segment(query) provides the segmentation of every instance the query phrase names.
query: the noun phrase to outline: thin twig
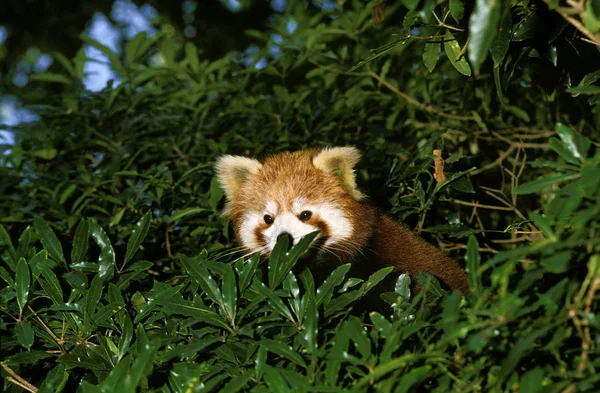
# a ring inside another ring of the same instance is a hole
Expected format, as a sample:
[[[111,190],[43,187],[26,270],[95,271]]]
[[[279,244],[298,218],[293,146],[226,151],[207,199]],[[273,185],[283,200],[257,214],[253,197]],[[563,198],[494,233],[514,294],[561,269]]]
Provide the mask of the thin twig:
[[[593,345],[593,340],[591,339],[589,327],[586,320],[584,321],[583,333],[581,346],[582,350],[578,367],[578,371],[582,373],[585,368],[585,363],[588,357],[589,350]],[[600,277],[596,277],[592,282],[590,287],[586,296],[585,305],[585,311],[588,316],[591,312],[591,308],[593,299],[597,290],[600,285]]]
[[[64,339],[62,339],[55,335],[53,331],[49,328],[41,318],[31,307],[31,306],[27,305],[28,308],[31,313],[36,317],[39,322],[43,327],[50,335],[62,349],[62,345],[64,344]]]
[[[427,112],[432,113],[444,117],[457,120],[474,121],[476,119],[472,116],[461,116],[448,114],[437,110],[418,101],[407,94],[399,90],[373,71],[366,73],[371,76],[378,81],[383,85],[393,92],[401,97],[410,104],[414,105]]]
[[[33,393],[37,392],[39,390],[35,386],[31,384],[27,381],[14,372],[11,368],[7,366],[4,362],[0,361],[0,366],[10,375],[7,379],[11,382]]]
[[[513,211],[513,208],[508,207],[496,206],[491,205],[481,204],[477,202],[469,202],[456,199],[451,199],[448,201],[462,205],[469,206],[474,206],[480,208],[488,209],[492,210],[509,211]]]
[[[514,151],[515,147],[511,145],[506,151],[502,152],[496,160],[491,163],[484,166],[471,172],[471,176],[473,176],[492,168],[501,165],[504,160]]]

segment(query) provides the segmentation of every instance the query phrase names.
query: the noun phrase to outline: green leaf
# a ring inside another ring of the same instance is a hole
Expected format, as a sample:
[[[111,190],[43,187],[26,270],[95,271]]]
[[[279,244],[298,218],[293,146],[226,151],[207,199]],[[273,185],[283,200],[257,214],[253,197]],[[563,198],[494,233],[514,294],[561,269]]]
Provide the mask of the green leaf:
[[[23,311],[28,299],[31,278],[30,277],[30,270],[27,261],[21,257],[17,265],[17,269],[15,279],[16,290],[17,298],[17,302],[19,306],[19,315],[22,315]]]
[[[419,3],[419,0],[401,0],[404,5],[410,10],[415,10]]]
[[[122,66],[118,55],[114,52],[107,46],[97,41],[90,37],[81,34],[80,39],[86,44],[92,46],[99,50],[108,57],[112,67],[119,72],[122,68]]]
[[[52,52],[51,53],[52,57],[58,61],[65,69],[71,76],[75,76],[75,70],[70,60],[60,53],[55,51],[54,51]]]
[[[129,350],[133,334],[133,324],[129,315],[127,313],[123,319],[123,323],[121,327],[121,331],[122,333],[119,341],[118,348],[118,356],[117,358],[119,362],[124,358],[128,351]]]
[[[285,305],[281,299],[273,290],[266,286],[261,282],[255,279],[253,283],[253,288],[255,289],[269,300],[268,303],[269,308],[270,308],[286,318],[291,322],[295,322],[292,314],[289,308]]]
[[[526,372],[521,378],[519,384],[519,393],[536,393],[540,391],[543,386],[544,377],[544,373],[543,368],[537,367],[533,369]]]
[[[127,42],[125,49],[126,59],[126,63],[131,66],[139,56],[144,55],[140,50],[142,47],[143,42],[147,39],[147,33],[142,31],[138,33],[132,38]]]
[[[208,212],[212,211],[210,209],[200,208],[194,207],[196,208],[188,208],[182,209],[178,211],[164,221],[168,224],[178,221],[183,218],[188,216],[201,214],[202,213]]]
[[[101,278],[106,281],[113,277],[116,262],[115,259],[115,253],[112,245],[106,233],[98,223],[94,219],[90,218],[89,221],[89,230],[92,237],[100,248],[100,255],[98,259],[98,271]]]
[[[170,314],[179,314],[188,316],[200,321],[205,322],[214,326],[225,329],[231,332],[231,329],[227,323],[215,312],[205,307],[181,300],[174,297],[164,298],[156,299],[156,304],[157,304],[163,307],[163,312]]]
[[[432,366],[428,365],[417,367],[412,369],[406,373],[403,373],[402,377],[401,377],[397,387],[394,393],[408,393],[412,387],[420,383],[428,377],[431,371]]]
[[[15,289],[16,287],[16,285],[12,277],[12,276],[4,267],[0,266],[0,276],[9,286],[11,288]]]
[[[82,218],[79,223],[76,229],[74,238],[73,243],[73,247],[71,253],[71,264],[78,263],[84,261],[87,254],[88,247],[89,229],[89,224],[87,219]]]
[[[495,66],[499,66],[505,58],[508,51],[511,39],[513,21],[512,23],[512,12],[510,11],[510,7],[505,6],[505,8],[502,13],[502,17],[496,37],[493,39],[490,50],[490,53],[495,64]],[[503,2],[498,0],[496,1]]]
[[[302,299],[303,319],[302,331],[300,337],[300,341],[306,350],[308,354],[313,354],[317,351],[318,333],[319,314],[318,311],[314,296],[312,292],[307,291]]]
[[[67,85],[71,85],[73,81],[71,78],[61,74],[47,72],[34,74],[29,77],[29,80],[35,81],[54,82],[61,83]]]
[[[98,306],[100,306],[99,302],[101,301],[104,285],[103,280],[100,274],[96,274],[92,280],[91,284],[86,297],[86,311],[90,317],[93,317]]]
[[[572,153],[565,145],[563,142],[556,138],[552,137],[549,140],[550,147],[561,157],[569,164],[577,165],[580,163],[577,159]]]
[[[284,358],[289,360],[295,364],[301,367],[306,368],[306,364],[303,358],[295,351],[289,346],[279,341],[268,339],[262,339],[259,344],[269,351],[276,355]]]
[[[238,287],[240,292],[240,296],[242,296],[246,289],[250,284],[255,276],[256,272],[260,259],[260,256],[257,252],[253,257],[246,261],[241,259],[236,262],[235,267],[238,277]]]
[[[467,251],[465,255],[467,277],[470,290],[476,294],[480,293],[482,288],[481,279],[479,272],[480,263],[481,259],[479,252],[479,245],[475,236],[470,234],[467,244]]]
[[[29,152],[32,156],[41,158],[46,160],[50,160],[56,157],[56,156],[58,152],[56,149],[52,148],[42,148],[44,149],[39,149]]]
[[[589,95],[593,95],[600,94],[600,86],[579,86],[575,87],[572,87],[567,89],[566,91],[573,94],[574,97],[579,95],[580,94]]]
[[[475,7],[469,19],[469,37],[468,48],[469,62],[473,65],[475,72],[479,71],[481,65],[485,60],[496,36],[498,32],[498,25],[500,20],[501,10],[504,8],[501,0],[476,0]]]
[[[545,269],[551,273],[558,274],[567,271],[571,255],[571,251],[563,251],[543,258],[542,257],[541,264]]]
[[[19,344],[26,348],[28,350],[30,349],[34,342],[35,335],[33,330],[31,326],[28,322],[24,321],[18,321],[15,326],[16,333]]]
[[[600,31],[600,6],[594,1],[590,0],[585,3],[585,26],[590,33],[595,34]]]
[[[398,277],[395,283],[394,288],[394,292],[399,295],[406,299],[410,299],[411,293],[411,281],[410,275],[406,273],[401,273]]]
[[[268,391],[272,393],[291,393],[292,391],[286,381],[283,377],[280,369],[276,369],[266,364],[263,367],[263,373],[264,371],[263,379],[268,387]]]
[[[125,303],[111,303],[101,307],[100,306],[93,316],[94,323],[97,325],[101,325],[102,324],[125,307]]]
[[[151,212],[149,211],[137,222],[131,234],[127,244],[127,248],[125,258],[123,264],[123,268],[127,262],[131,260],[148,233],[152,216]]]
[[[461,21],[464,15],[464,4],[462,0],[449,0],[449,5],[450,13],[455,21],[458,23]]]
[[[589,149],[591,143],[589,139],[574,131],[569,128],[561,123],[557,123],[556,126],[557,133],[558,133],[565,146],[571,153],[575,157],[580,160],[582,160],[587,157],[587,153]]]
[[[278,287],[297,262],[298,258],[307,251],[311,243],[315,239],[319,232],[315,231],[306,235],[295,245],[288,251],[288,238],[284,237],[277,242],[269,258],[268,267],[269,286],[274,289]]]
[[[133,357],[129,356],[121,361],[115,366],[101,383],[99,393],[107,393],[116,392],[121,390],[128,372],[129,372],[132,358]]]
[[[431,74],[432,73],[439,59],[440,53],[440,42],[433,42],[431,43],[426,43],[424,47],[423,60],[424,64]],[[456,0],[459,1],[461,0]]]
[[[182,254],[180,258],[186,270],[190,275],[201,287],[208,297],[222,308],[225,309],[223,298],[223,296],[215,280],[205,267],[207,259],[207,253],[205,249],[198,257],[190,258]]]
[[[128,392],[133,392],[138,391],[138,387],[142,384],[146,376],[150,374],[153,368],[153,359],[157,349],[150,345],[146,345],[138,357],[131,366],[129,376],[128,374],[124,380],[123,387],[123,391]]]
[[[44,247],[48,252],[51,258],[58,262],[63,263],[66,267],[66,261],[64,257],[62,246],[53,230],[51,228],[49,224],[42,218],[38,216],[34,216],[34,225],[37,233]]]
[[[25,257],[30,248],[32,237],[31,232],[31,228],[32,227],[28,226],[27,227],[22,233],[18,240],[18,246],[16,252],[18,258]]]
[[[561,183],[567,181],[572,180],[578,177],[579,175],[566,174],[560,173],[555,173],[544,177],[540,177],[532,181],[518,186],[513,190],[514,194],[521,195],[526,194],[530,194],[549,189],[555,184]]]
[[[247,386],[248,382],[252,379],[254,372],[253,370],[248,370],[242,374],[232,378],[227,384],[226,383],[220,391],[219,389],[219,393],[235,393],[239,391],[243,388]]]
[[[444,46],[445,52],[451,63],[457,71],[466,76],[471,76],[471,68],[462,54],[463,50],[462,49],[452,34],[447,30],[445,35]]]
[[[165,353],[162,353],[161,361],[166,362],[170,361],[175,358],[183,358],[197,354],[202,352],[206,348],[211,346],[221,341],[220,336],[211,336],[209,337],[204,337],[201,339],[193,339],[188,345],[188,343],[181,345],[169,350]]]
[[[218,203],[222,198],[224,194],[217,177],[216,176],[211,179],[209,193],[209,197],[208,202],[210,207],[216,212]]]
[[[559,323],[563,321],[557,321],[559,322],[550,323],[540,327],[527,335],[522,337],[513,345],[508,354],[501,363],[498,378],[498,383],[501,383],[508,377],[523,358],[525,354],[534,350],[534,344],[536,340],[544,336]]]
[[[316,306],[320,306],[323,302],[327,303],[330,300],[334,290],[334,288],[342,283],[352,264],[345,264],[337,267],[323,283],[317,290],[316,299]]]
[[[42,273],[43,279],[39,278],[38,281],[42,287],[42,288],[54,303],[59,306],[63,305],[63,291],[61,286],[54,272],[50,268],[46,266],[42,266],[40,269]]]
[[[32,350],[27,352],[21,352],[8,357],[4,359],[4,363],[8,365],[16,365],[35,364],[42,360],[58,356],[56,354],[45,351],[39,350]]]
[[[237,282],[235,274],[232,266],[228,264],[223,264],[222,285],[222,295],[224,310],[228,316],[233,326],[235,325],[235,321],[237,313]]]
[[[69,377],[69,373],[65,371],[65,366],[62,364],[57,364],[47,375],[39,389],[38,388],[38,393],[50,393],[59,392],[63,390]]]
[[[17,254],[10,238],[4,227],[0,223],[0,249],[1,253],[0,255],[3,261],[5,261],[11,270],[15,271],[18,260]]]
[[[184,47],[185,53],[185,58],[189,67],[190,67],[192,71],[196,73],[200,72],[201,67],[200,62],[198,56],[198,50],[195,45],[188,41],[186,42]]]
[[[538,14],[534,12],[531,12],[520,21],[513,29],[512,40],[517,42],[526,40],[532,38],[534,35],[535,30],[538,24]]]

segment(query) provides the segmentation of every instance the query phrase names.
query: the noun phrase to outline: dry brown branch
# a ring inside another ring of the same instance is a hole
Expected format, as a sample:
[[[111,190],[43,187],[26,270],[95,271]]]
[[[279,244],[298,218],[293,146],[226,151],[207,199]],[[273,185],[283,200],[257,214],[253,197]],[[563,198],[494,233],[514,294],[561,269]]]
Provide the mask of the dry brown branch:
[[[568,7],[557,7],[553,9],[588,39],[584,41],[600,46],[600,33],[591,33],[585,26],[585,21],[587,17],[585,1],[594,1],[592,0],[585,0],[577,1],[567,0]],[[543,0],[549,4],[551,0]]]
[[[27,306],[29,310],[36,318],[42,326],[56,342],[61,348],[64,343],[64,338],[60,338],[54,334],[54,333],[45,323],[33,309],[28,305]]]
[[[435,168],[434,177],[437,182],[440,183],[446,180],[446,177],[444,173],[444,163],[441,157],[442,157],[442,150],[437,149],[433,149],[433,155],[437,157],[435,158],[434,159],[434,164]]]
[[[430,105],[429,106],[422,103],[405,93],[401,91],[392,85],[376,73],[371,71],[367,73],[367,74],[374,78],[384,86],[393,92],[401,97],[407,102],[427,112],[435,114],[444,117],[457,120],[474,121],[476,119],[472,116],[462,116],[449,114],[437,110]]]
[[[583,321],[583,329],[582,342],[581,346],[582,350],[578,367],[578,372],[583,372],[585,368],[585,363],[588,357],[589,350],[593,347],[594,343],[591,337],[589,327],[587,321]],[[586,296],[585,303],[585,310],[586,314],[590,314],[593,299],[597,290],[600,285],[600,277],[596,277],[592,282]]]
[[[501,165],[504,160],[513,152],[515,148],[514,146],[510,146],[506,151],[502,152],[496,160],[491,163],[484,166],[471,172],[471,176],[473,176],[485,171],[486,171],[497,166]]]
[[[551,146],[547,143],[533,143],[520,141],[516,141],[510,138],[504,136],[499,133],[495,132],[490,132],[494,137],[507,143],[512,146],[524,149],[529,148],[533,148],[538,149],[536,148],[547,149]]]
[[[470,202],[454,199],[450,199],[451,202],[467,206],[472,206],[480,208],[488,209],[492,210],[511,211],[513,211],[513,208],[509,207],[495,206],[491,205],[481,204],[477,202]]]
[[[7,366],[4,362],[0,361],[0,365],[9,375],[8,380],[13,383],[30,392],[34,393],[38,391],[38,389],[27,381],[14,372],[11,368]]]
[[[456,244],[451,247],[440,247],[444,249],[442,250],[449,251],[460,250],[465,249],[467,248],[466,244]],[[488,247],[482,247],[478,249],[481,252],[491,253],[495,254],[500,252],[496,250]]]

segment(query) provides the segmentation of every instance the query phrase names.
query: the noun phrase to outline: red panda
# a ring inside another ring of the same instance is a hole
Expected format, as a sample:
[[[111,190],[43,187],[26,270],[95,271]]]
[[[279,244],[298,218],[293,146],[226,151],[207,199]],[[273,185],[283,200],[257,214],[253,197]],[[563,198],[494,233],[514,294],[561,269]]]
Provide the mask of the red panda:
[[[281,153],[265,158],[263,162],[246,157],[227,155],[219,157],[216,163],[216,175],[227,197],[224,212],[233,223],[237,240],[248,252],[269,255],[280,237],[288,236],[294,245],[304,236],[317,230],[321,231],[312,244],[320,244],[316,253],[326,261],[328,255],[346,264],[367,255],[367,260],[378,267],[389,266],[402,273],[407,272],[412,276],[426,270],[440,279],[452,290],[457,289],[464,294],[469,291],[465,272],[457,263],[439,249],[423,240],[364,201],[364,194],[357,189],[354,168],[360,158],[360,152],[354,147],[333,147],[320,150],[307,150]]]

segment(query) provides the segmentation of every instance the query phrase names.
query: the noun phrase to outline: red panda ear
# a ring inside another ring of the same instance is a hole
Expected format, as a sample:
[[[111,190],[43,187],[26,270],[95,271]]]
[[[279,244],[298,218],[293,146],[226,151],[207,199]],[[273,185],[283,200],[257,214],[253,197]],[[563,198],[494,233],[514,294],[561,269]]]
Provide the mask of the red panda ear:
[[[248,179],[248,178],[257,173],[262,168],[262,164],[257,160],[241,156],[225,155],[218,158],[215,167],[218,180],[225,192],[227,199],[230,200],[233,194],[239,190]]]
[[[339,175],[347,186],[351,196],[358,201],[365,196],[357,189],[354,170],[354,167],[360,159],[360,153],[355,147],[334,147],[324,149],[314,156],[312,162],[318,168],[328,173]]]

